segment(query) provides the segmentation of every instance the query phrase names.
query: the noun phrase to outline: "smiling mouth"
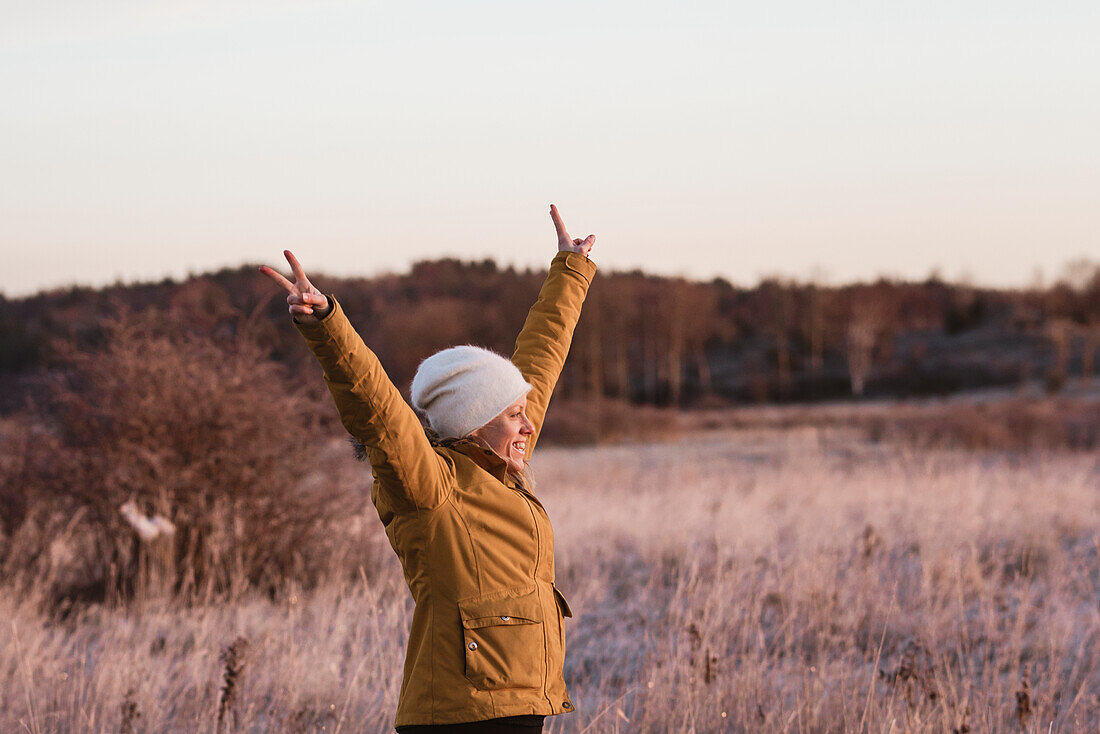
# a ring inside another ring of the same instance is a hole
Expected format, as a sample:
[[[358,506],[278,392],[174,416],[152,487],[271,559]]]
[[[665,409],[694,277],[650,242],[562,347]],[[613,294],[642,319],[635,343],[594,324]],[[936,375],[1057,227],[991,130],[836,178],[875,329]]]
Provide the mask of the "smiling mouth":
[[[512,450],[521,453],[525,453],[526,447],[526,441],[520,441],[512,443]]]

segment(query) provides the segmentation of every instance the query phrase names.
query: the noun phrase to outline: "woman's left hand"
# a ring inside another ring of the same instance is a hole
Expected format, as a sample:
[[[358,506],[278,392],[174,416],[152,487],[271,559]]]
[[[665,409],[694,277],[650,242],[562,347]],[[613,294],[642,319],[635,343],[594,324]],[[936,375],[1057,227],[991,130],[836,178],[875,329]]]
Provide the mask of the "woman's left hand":
[[[292,282],[268,266],[261,266],[260,270],[282,288],[288,292],[287,301],[290,313],[298,323],[314,323],[329,313],[330,305],[327,297],[311,284],[302,267],[290,250],[285,250],[284,255],[291,267],[295,280]]]
[[[556,206],[552,204],[550,206],[550,213],[557,232],[558,244],[558,251],[570,251],[579,253],[588,256],[590,251],[594,245],[596,239],[594,234],[588,235],[584,240],[571,238],[566,230]]]

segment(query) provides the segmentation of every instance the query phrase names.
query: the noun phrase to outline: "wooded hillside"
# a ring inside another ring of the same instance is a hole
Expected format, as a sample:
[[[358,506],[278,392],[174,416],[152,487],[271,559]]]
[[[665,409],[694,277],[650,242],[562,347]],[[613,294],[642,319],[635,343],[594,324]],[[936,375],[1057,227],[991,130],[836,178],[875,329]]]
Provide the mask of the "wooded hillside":
[[[848,396],[907,397],[1040,380],[1054,392],[1070,377],[1094,374],[1100,339],[1100,264],[1079,264],[1071,277],[1044,289],[995,290],[948,283],[933,277],[920,283],[888,280],[837,286],[771,279],[743,289],[722,280],[698,282],[635,272],[597,274],[559,393],[567,397],[612,397],[640,404],[683,406],[818,400]],[[193,277],[185,281],[60,290],[12,300],[0,299],[0,374],[5,385],[0,411],[20,406],[43,370],[63,364],[64,343],[90,352],[102,345],[105,319],[148,316],[164,330],[229,342],[244,335],[257,341],[273,359],[295,370],[310,358],[288,321],[283,299],[252,266]],[[542,273],[501,268],[491,261],[469,262],[447,259],[417,263],[407,274],[351,279],[316,276],[318,286],[335,295],[397,384],[405,390],[419,361],[436,350],[457,343],[474,343],[507,353],[542,280]]]

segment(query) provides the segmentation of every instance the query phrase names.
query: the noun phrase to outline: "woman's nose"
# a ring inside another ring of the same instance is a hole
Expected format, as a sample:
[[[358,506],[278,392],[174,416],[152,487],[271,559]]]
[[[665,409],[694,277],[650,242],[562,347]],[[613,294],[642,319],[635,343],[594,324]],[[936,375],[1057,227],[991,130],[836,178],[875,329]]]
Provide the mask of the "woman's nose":
[[[534,427],[533,425],[525,415],[520,429],[521,434],[529,435],[534,433]]]

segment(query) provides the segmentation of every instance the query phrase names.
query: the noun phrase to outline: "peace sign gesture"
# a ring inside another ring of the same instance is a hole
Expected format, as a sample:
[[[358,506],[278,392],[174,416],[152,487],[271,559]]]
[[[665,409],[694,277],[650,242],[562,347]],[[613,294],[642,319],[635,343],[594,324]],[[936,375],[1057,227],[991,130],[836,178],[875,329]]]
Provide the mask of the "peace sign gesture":
[[[566,229],[556,206],[552,204],[550,206],[550,212],[557,234],[559,251],[570,251],[579,253],[588,256],[589,252],[595,244],[595,234],[590,234],[584,239],[572,239]]]
[[[287,300],[289,311],[298,322],[305,323],[316,322],[319,317],[326,315],[329,309],[329,303],[327,297],[314,287],[309,281],[296,257],[289,250],[285,250],[284,255],[290,265],[295,279],[293,283],[273,269],[262,265],[259,270],[288,292]]]

